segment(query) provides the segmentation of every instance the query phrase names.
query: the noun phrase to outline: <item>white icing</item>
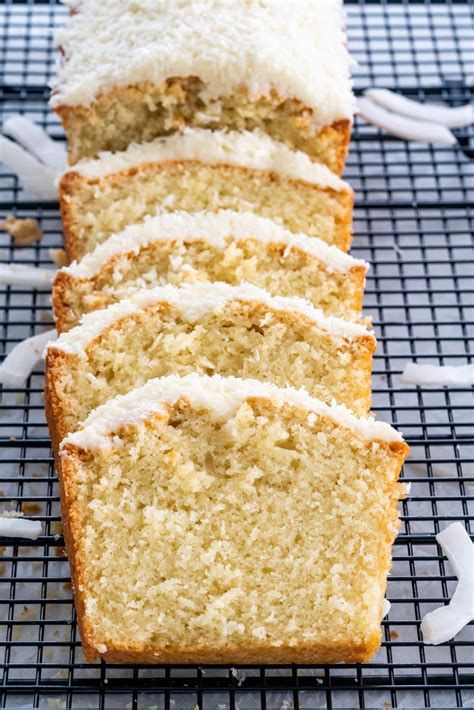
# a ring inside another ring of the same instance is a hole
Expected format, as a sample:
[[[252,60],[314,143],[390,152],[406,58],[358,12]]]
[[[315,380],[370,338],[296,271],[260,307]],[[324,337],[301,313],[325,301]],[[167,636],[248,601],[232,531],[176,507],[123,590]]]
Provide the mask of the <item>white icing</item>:
[[[182,284],[179,288],[170,284],[149,289],[144,289],[136,292],[129,297],[111,305],[105,309],[86,314],[81,320],[81,324],[61,335],[50,347],[56,348],[85,357],[85,347],[109,326],[127,316],[138,312],[156,303],[168,302],[179,310],[183,319],[192,322],[198,321],[205,313],[219,311],[230,301],[257,301],[264,304],[270,309],[302,314],[333,336],[348,339],[370,335],[369,331],[362,325],[336,317],[324,315],[323,311],[315,308],[307,301],[298,297],[280,297],[272,296],[262,289],[251,284],[243,283],[237,286],[232,286],[221,282],[199,283]]]
[[[391,602],[385,598],[383,599],[382,608],[382,618],[385,618],[388,614],[391,608]]]
[[[45,347],[49,342],[57,337],[57,332],[53,329],[41,333],[26,339],[20,342],[13,348],[0,365],[0,384],[9,387],[21,387],[31,374],[35,366],[41,358]]]
[[[420,386],[439,386],[468,387],[474,384],[474,364],[470,364],[458,366],[440,366],[428,364],[415,363],[411,362],[406,364],[400,380],[404,384],[412,384]]]
[[[205,129],[187,129],[166,137],[161,137],[147,143],[131,143],[125,151],[100,153],[97,159],[80,161],[69,171],[78,173],[90,179],[96,179],[147,163],[161,163],[171,161],[196,161],[211,165],[219,164],[237,166],[255,170],[270,171],[282,177],[304,181],[341,192],[352,189],[348,185],[323,164],[312,162],[306,154],[300,151],[293,151],[283,143],[274,140],[268,135],[260,131],[212,131]]]
[[[346,271],[356,266],[363,266],[366,270],[370,267],[365,261],[353,258],[336,247],[328,244],[315,237],[309,237],[304,234],[294,234],[274,221],[250,212],[238,212],[230,210],[222,210],[218,212],[205,211],[193,213],[181,211],[146,217],[143,223],[130,225],[121,232],[113,235],[97,246],[93,252],[85,255],[80,262],[74,262],[61,270],[77,278],[91,278],[107,262],[114,256],[121,253],[138,253],[140,249],[154,242],[171,240],[188,241],[196,241],[201,240],[223,251],[227,247],[229,239],[241,240],[251,238],[266,244],[284,244],[291,249],[297,249],[315,257],[330,270]]]
[[[288,0],[247,0],[243,2],[224,0],[183,0],[176,2],[164,0],[106,0],[65,0],[76,11],[65,27],[57,32],[56,42],[66,59],[58,67],[51,104],[89,105],[95,98],[114,89],[145,82],[159,85],[168,78],[195,76],[205,83],[202,99],[206,101],[230,95],[241,85],[246,86],[253,97],[268,95],[273,88],[284,98],[297,98],[313,109],[317,123],[325,124],[352,116],[353,108],[350,74],[351,60],[347,51],[341,0],[299,0],[297,4]],[[219,101],[214,101],[205,111],[213,116],[220,111]]]
[[[462,524],[457,522],[449,526],[435,537],[451,563],[458,579],[458,583],[453,596],[448,605],[440,607],[425,615],[421,624],[423,639],[426,644],[438,645],[452,639],[467,624],[474,619],[474,546],[467,532]]]
[[[203,376],[193,373],[183,377],[174,375],[150,380],[144,385],[124,395],[118,396],[91,412],[85,421],[83,429],[67,436],[63,441],[61,447],[67,444],[74,444],[82,448],[94,449],[108,447],[114,444],[114,434],[124,424],[141,422],[154,413],[162,413],[167,403],[172,405],[182,397],[186,398],[192,407],[203,407],[209,409],[218,420],[228,421],[247,398],[263,398],[272,400],[277,406],[292,404],[330,419],[368,441],[402,442],[402,435],[386,423],[367,418],[358,418],[343,405],[328,405],[310,396],[305,389],[279,388],[270,383],[232,377]]]
[[[0,536],[7,537],[26,538],[36,540],[41,534],[42,530],[42,526],[41,522],[24,518],[22,515],[15,512],[2,512],[0,515]]]

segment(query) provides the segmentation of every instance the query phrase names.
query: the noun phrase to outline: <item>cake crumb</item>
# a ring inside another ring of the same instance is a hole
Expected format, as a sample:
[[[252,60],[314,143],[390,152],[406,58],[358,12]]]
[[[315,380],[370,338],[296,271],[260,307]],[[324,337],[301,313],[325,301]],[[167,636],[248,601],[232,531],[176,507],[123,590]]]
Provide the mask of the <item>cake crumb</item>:
[[[42,230],[40,229],[36,220],[31,218],[21,219],[16,218],[14,215],[8,215],[6,219],[2,222],[0,222],[0,230],[8,233],[12,238],[15,247],[27,246],[35,243],[39,241],[43,234]]]
[[[62,248],[49,248],[48,252],[51,259],[58,267],[62,267],[67,266],[69,262],[65,250]]]
[[[38,514],[41,512],[41,508],[39,504],[34,502],[26,502],[22,503],[21,508],[22,512],[26,515],[31,515]]]
[[[246,674],[238,669],[234,668],[230,669],[232,675],[237,681],[237,685],[240,686],[242,685],[246,678]]]
[[[399,638],[399,635],[397,631],[390,631],[390,638],[393,640],[395,640]]]

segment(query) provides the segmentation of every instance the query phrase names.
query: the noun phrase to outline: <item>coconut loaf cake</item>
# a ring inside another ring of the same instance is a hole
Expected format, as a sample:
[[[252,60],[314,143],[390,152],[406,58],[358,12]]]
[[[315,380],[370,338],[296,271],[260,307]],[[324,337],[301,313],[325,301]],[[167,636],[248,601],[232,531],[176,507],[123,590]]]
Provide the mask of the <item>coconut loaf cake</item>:
[[[347,149],[354,106],[350,77],[350,58],[347,51],[341,0],[300,0],[296,5],[288,0],[247,0],[241,3],[222,0],[192,0],[161,2],[154,0],[65,0],[71,11],[66,27],[58,32],[56,42],[60,50],[60,60],[50,103],[62,120],[68,140],[70,162],[95,157],[103,150],[122,151],[132,142],[145,142],[187,127],[241,130],[262,129],[273,138],[322,162],[339,174],[342,170]]]
[[[367,662],[380,646],[383,601],[393,542],[399,528],[397,504],[405,489],[396,479],[408,450],[399,433],[383,422],[357,418],[342,406],[328,406],[301,390],[285,389],[252,380],[192,375],[182,378],[173,376],[152,380],[127,394],[111,400],[91,413],[80,431],[68,435],[60,447],[61,498],[66,548],[71,564],[76,608],[86,659],[125,663],[302,663]]]
[[[228,209],[253,212],[278,221],[290,231],[315,236],[346,251],[350,248],[353,198],[353,190],[324,165],[312,163],[306,154],[292,150],[261,132],[230,132],[201,129],[187,129],[180,133],[143,144],[131,144],[124,152],[102,153],[97,159],[81,161],[62,175],[59,185],[59,193],[66,251],[70,260],[81,258],[112,234],[161,210],[193,212],[207,210]]]
[[[276,222],[252,213],[224,210],[216,212],[174,212],[146,218],[142,223],[131,225],[121,232],[110,237],[79,261],[59,270],[54,279],[52,301],[57,330],[63,332],[77,325],[83,314],[108,306],[142,288],[187,282],[220,281],[233,285],[246,281],[263,288],[273,295],[304,297],[327,314],[351,319],[360,318],[367,263],[352,257],[314,237],[289,232]]]
[[[251,284],[232,286],[221,283],[199,283],[142,290],[104,310],[88,314],[79,326],[64,334],[48,347],[46,361],[46,395],[49,425],[55,448],[67,433],[76,429],[92,410],[113,396],[124,393],[152,378],[170,374],[184,375],[191,373],[234,375],[302,387],[321,399],[345,404],[359,414],[366,414],[370,407],[370,377],[375,338],[364,326],[325,315],[300,298],[273,297]]]

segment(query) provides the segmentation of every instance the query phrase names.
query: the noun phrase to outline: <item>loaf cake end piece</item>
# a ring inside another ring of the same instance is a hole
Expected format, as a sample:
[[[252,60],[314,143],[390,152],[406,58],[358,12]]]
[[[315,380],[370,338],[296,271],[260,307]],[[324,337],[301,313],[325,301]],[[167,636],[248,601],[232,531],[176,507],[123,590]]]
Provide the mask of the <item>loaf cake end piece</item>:
[[[213,0],[166,2],[120,0],[98,3],[94,0],[67,0],[72,12],[65,28],[59,31],[56,40],[62,56],[50,101],[63,123],[68,140],[70,162],[95,157],[103,150],[124,150],[130,143],[146,141],[189,127],[240,130],[262,129],[274,138],[308,154],[312,159],[324,162],[338,174],[342,171],[347,150],[354,107],[350,76],[350,58],[347,51],[341,0],[301,0],[297,3],[273,1],[219,2]]]

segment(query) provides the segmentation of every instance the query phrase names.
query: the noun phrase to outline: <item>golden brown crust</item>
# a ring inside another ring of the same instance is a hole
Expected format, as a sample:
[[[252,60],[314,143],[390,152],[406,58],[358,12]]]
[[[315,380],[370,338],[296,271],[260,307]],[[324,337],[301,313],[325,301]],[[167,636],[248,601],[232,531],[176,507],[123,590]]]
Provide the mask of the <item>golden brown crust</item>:
[[[51,302],[57,332],[60,334],[68,330],[76,323],[74,303],[75,299],[74,297],[77,292],[75,288],[75,279],[68,274],[59,270],[54,278],[52,291]]]
[[[46,418],[52,443],[52,447],[56,465],[59,469],[60,465],[59,458],[59,445],[68,432],[65,420],[64,405],[58,389],[61,379],[61,369],[65,366],[67,369],[67,360],[73,356],[56,349],[48,349],[45,360],[45,382],[44,397]]]
[[[75,507],[75,492],[73,483],[74,467],[73,460],[67,457],[62,458],[56,453],[56,463],[59,475],[59,481],[62,523],[65,546],[70,565],[75,606],[82,644],[85,657],[91,661],[97,659],[97,652],[91,642],[94,634],[87,621],[85,612],[86,586],[87,582],[80,559],[77,542],[80,538],[81,529],[76,520],[77,514]]]
[[[348,153],[351,135],[351,120],[345,119],[324,127],[318,135],[319,138],[324,138],[327,136],[331,138],[334,145],[335,153],[335,158],[328,167],[337,175],[341,175],[345,166],[345,161]]]
[[[366,274],[366,270],[364,266],[354,266],[350,268],[348,276],[353,280],[356,285],[356,291],[355,291],[357,300],[353,305],[354,310],[358,311],[362,310],[363,300],[364,295]]]
[[[59,182],[58,197],[60,209],[63,231],[64,245],[67,257],[69,262],[81,258],[82,254],[79,244],[74,215],[74,202],[76,194],[79,192],[86,179],[79,174],[71,171],[63,174]]]
[[[173,166],[180,166],[183,170],[188,166],[196,167],[201,164],[197,161],[165,161],[160,163],[143,163],[138,166],[115,172],[100,179],[90,179],[72,170],[63,174],[59,184],[59,199],[63,228],[65,247],[69,261],[78,260],[84,255],[85,251],[78,232],[75,214],[81,211],[81,205],[78,199],[85,186],[99,185],[101,181],[105,181],[112,186],[116,185],[139,172],[144,174],[151,173]],[[354,191],[350,188],[339,191],[307,183],[301,180],[282,178],[270,171],[258,171],[246,167],[221,164],[205,166],[210,169],[241,172],[249,176],[256,175],[262,176],[272,182],[282,184],[288,184],[295,188],[311,189],[329,194],[339,202],[344,209],[344,218],[336,218],[336,227],[335,238],[333,243],[345,252],[349,251],[352,240],[352,216],[354,200]]]
[[[380,646],[381,633],[375,634],[363,643],[357,644],[344,644],[331,640],[326,644],[317,644],[295,647],[289,646],[271,647],[254,643],[246,648],[229,646],[219,650],[208,648],[195,649],[175,647],[157,652],[152,649],[115,649],[109,649],[101,655],[96,652],[89,637],[84,640],[84,635],[89,631],[80,624],[81,636],[87,661],[96,661],[99,657],[111,663],[154,664],[253,664],[261,665],[296,663],[294,664],[357,663],[369,662]]]

